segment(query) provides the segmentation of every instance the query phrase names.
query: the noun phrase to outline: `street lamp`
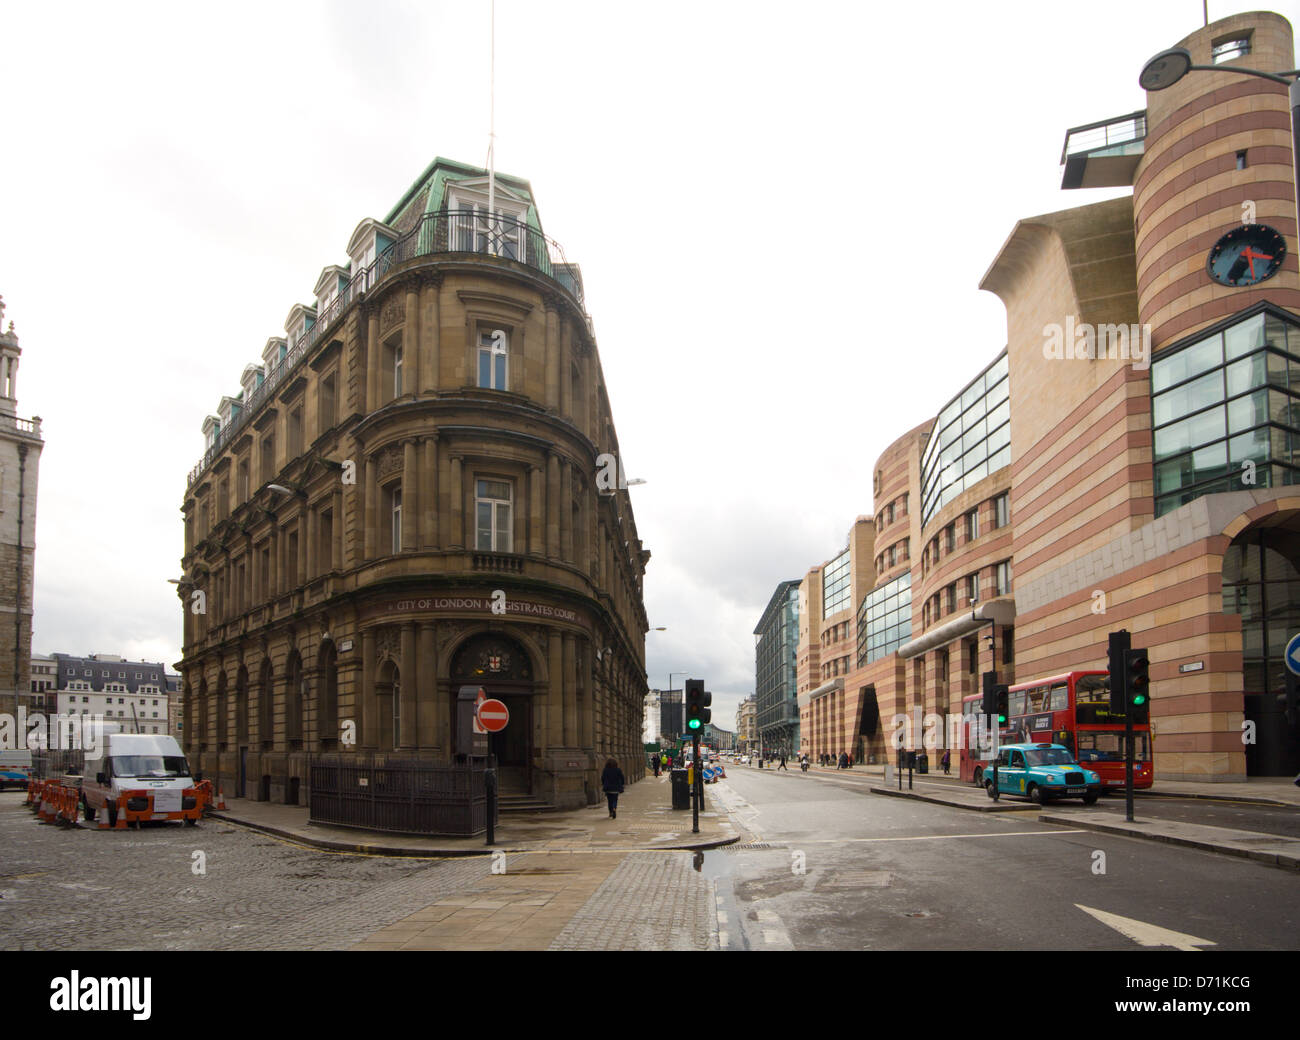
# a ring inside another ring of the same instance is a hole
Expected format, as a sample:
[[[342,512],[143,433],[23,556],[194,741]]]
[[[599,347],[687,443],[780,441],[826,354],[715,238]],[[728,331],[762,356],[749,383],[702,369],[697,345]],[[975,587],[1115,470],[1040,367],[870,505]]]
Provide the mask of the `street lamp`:
[[[1279,74],[1270,73],[1259,70],[1227,65],[1194,65],[1189,51],[1184,48],[1173,48],[1156,54],[1145,64],[1139,77],[1139,85],[1148,92],[1164,90],[1178,82],[1191,71],[1227,72],[1263,78],[1287,87],[1291,114],[1293,146],[1293,185],[1297,190],[1297,200],[1300,201],[1300,69],[1295,69]]]

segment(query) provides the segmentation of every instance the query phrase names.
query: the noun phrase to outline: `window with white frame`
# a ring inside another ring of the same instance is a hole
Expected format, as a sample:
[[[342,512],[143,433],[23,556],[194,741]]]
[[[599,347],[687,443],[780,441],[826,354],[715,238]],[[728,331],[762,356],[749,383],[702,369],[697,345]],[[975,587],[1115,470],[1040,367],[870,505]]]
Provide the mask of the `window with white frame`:
[[[402,549],[402,494],[400,485],[392,489],[390,494],[391,540],[391,553],[399,553]]]
[[[453,250],[486,253],[516,260],[526,259],[526,235],[527,201],[498,183],[494,195],[491,212],[488,205],[488,189],[485,183],[459,183],[448,192],[448,206],[452,213],[452,228]]]
[[[513,487],[509,481],[488,479],[478,479],[476,483],[476,549],[480,551],[502,552],[507,553],[512,552],[512,509]]]
[[[502,329],[480,331],[478,347],[478,387],[499,390],[508,390],[509,337],[506,331]]]

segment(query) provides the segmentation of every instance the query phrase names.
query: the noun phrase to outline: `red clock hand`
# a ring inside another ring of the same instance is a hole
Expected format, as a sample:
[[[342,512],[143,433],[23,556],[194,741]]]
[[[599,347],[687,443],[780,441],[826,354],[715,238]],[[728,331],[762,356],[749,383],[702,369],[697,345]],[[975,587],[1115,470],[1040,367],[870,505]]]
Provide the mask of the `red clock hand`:
[[[1271,255],[1255,252],[1252,247],[1248,246],[1243,251],[1242,255],[1247,259],[1250,269],[1251,277],[1254,278],[1255,274],[1253,267],[1253,258],[1268,259],[1272,259]]]

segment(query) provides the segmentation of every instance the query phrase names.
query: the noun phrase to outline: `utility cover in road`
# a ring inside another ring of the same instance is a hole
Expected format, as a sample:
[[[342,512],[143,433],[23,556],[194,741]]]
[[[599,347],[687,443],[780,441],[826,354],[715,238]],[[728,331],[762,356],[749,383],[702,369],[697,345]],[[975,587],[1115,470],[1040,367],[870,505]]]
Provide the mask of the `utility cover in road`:
[[[477,717],[480,725],[489,732],[496,732],[504,729],[509,721],[509,710],[502,701],[495,699],[487,699],[478,704]]]

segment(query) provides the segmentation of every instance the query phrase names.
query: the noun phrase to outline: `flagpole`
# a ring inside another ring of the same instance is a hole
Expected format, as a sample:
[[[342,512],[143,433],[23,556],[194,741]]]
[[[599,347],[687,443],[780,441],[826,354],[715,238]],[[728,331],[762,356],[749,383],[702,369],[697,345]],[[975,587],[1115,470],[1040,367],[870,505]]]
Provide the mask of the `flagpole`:
[[[495,88],[495,0],[491,0],[490,78],[490,123],[488,161],[489,168],[488,201],[488,223],[490,248],[494,253],[495,195],[495,170],[494,152],[495,134],[494,130]]]

